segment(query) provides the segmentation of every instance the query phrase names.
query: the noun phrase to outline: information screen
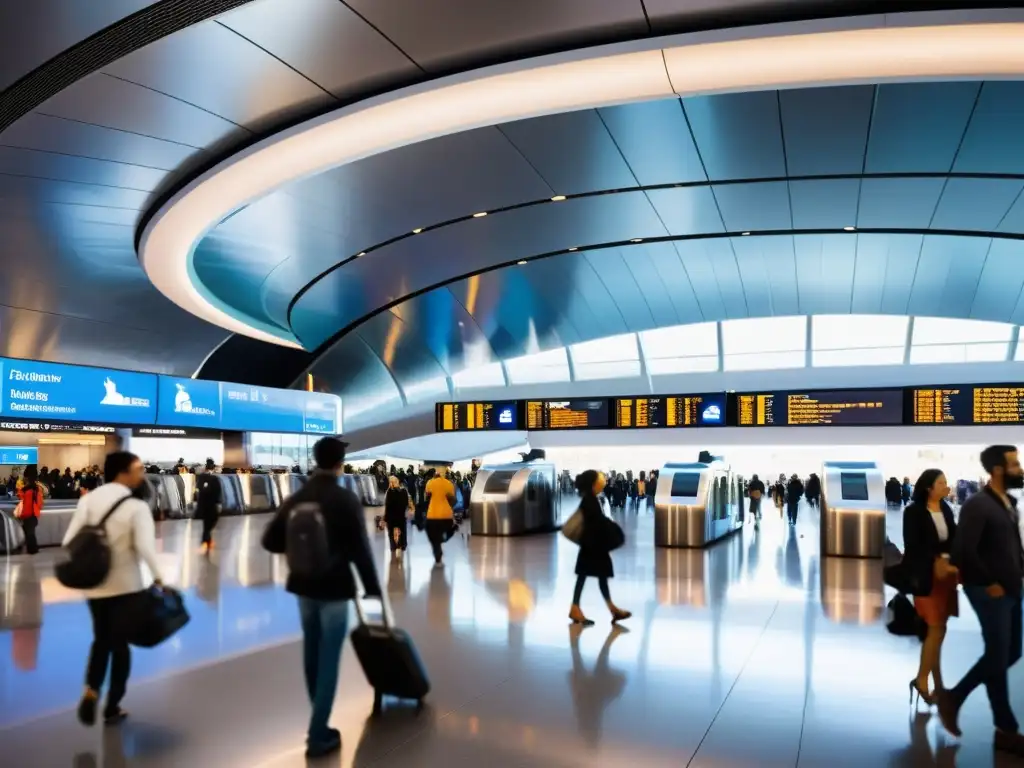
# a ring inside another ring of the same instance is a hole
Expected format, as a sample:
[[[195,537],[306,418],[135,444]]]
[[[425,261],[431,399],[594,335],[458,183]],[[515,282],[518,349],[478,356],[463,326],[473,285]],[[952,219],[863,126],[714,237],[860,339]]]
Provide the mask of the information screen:
[[[609,428],[609,399],[574,399],[572,400],[534,400],[526,401],[526,426],[527,430]]]
[[[899,425],[903,423],[903,393],[898,389],[879,390],[822,390],[818,391],[751,393],[736,395],[736,422],[738,426],[868,426]]]
[[[721,426],[725,424],[725,396],[721,392],[712,394],[649,396],[629,398],[615,398],[612,402],[612,412],[614,419],[614,426],[618,428],[664,428],[710,426]]]
[[[1004,385],[984,385],[976,386],[966,385],[907,389],[910,412],[910,423],[916,424],[979,425],[1024,423],[1024,386]]]
[[[435,428],[437,432],[490,430],[514,430],[519,429],[516,402],[465,402],[463,403],[437,403],[435,407]]]
[[[157,398],[157,377],[151,374],[23,360],[0,358],[0,371],[4,387],[0,395],[0,413],[9,418],[42,421],[57,420],[79,422],[96,422],[106,424],[153,424],[156,420]]]
[[[29,465],[38,463],[38,448],[34,446],[3,446],[0,450],[0,465]]]
[[[844,500],[861,501],[867,501],[869,498],[866,473],[853,473],[841,472],[840,477],[841,498]]]

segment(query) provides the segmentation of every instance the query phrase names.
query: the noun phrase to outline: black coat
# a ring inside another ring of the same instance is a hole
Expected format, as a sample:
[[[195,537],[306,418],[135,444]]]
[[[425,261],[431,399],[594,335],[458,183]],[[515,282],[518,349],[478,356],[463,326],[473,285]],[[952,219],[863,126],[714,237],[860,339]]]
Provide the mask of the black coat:
[[[940,542],[936,528],[926,505],[914,502],[906,507],[903,514],[903,529],[904,549],[902,565],[904,582],[910,594],[924,596],[928,595],[932,592],[934,560],[942,554],[948,554],[956,533],[957,527],[952,511],[944,500],[940,504],[948,531],[948,536],[945,542]]]
[[[615,576],[610,552],[617,546],[616,538],[621,538],[621,530],[616,523],[605,516],[601,509],[598,499],[592,494],[588,494],[583,497],[580,506],[584,521],[575,570],[576,575],[609,578]]]
[[[406,519],[410,498],[407,490],[400,488],[389,488],[386,493],[385,498],[385,504],[384,519],[389,525],[398,526],[400,527]]]

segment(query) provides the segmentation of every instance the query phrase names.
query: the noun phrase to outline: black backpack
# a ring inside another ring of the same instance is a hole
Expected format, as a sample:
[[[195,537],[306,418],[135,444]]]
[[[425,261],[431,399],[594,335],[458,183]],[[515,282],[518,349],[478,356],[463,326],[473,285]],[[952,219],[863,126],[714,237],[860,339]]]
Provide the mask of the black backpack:
[[[286,528],[286,560],[291,573],[303,578],[315,578],[323,576],[331,569],[334,559],[331,552],[326,522],[319,504],[312,501],[297,503],[289,512]]]
[[[70,559],[58,564],[55,569],[56,577],[61,584],[71,589],[90,589],[100,586],[106,579],[109,573],[111,564],[111,552],[105,528],[106,522],[124,502],[132,498],[131,493],[117,501],[103,517],[97,525],[84,525],[65,547]]]

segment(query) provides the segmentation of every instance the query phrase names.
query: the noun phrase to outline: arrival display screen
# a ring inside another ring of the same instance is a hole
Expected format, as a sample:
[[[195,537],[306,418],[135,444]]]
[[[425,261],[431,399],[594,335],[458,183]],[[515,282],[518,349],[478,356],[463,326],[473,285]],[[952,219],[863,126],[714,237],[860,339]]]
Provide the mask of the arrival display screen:
[[[537,400],[529,400],[525,402],[526,425],[527,430],[566,429],[597,429],[609,427],[609,400],[605,398],[587,399]]]
[[[911,417],[908,423],[921,424],[969,425],[1014,424],[1024,423],[1024,386],[999,384],[995,385],[971,385],[908,389],[908,402]]]
[[[461,402],[459,403],[437,403],[435,407],[435,431],[440,432],[491,430],[514,430],[519,429],[516,402]]]
[[[903,389],[880,389],[876,390],[824,390],[797,392],[745,393],[736,395],[735,410],[737,426],[868,426],[899,425],[903,423]]]
[[[618,428],[665,428],[711,426],[723,426],[725,422],[725,396],[722,392],[711,394],[647,396],[627,398],[614,398],[612,402],[612,412],[614,419],[614,426]]]

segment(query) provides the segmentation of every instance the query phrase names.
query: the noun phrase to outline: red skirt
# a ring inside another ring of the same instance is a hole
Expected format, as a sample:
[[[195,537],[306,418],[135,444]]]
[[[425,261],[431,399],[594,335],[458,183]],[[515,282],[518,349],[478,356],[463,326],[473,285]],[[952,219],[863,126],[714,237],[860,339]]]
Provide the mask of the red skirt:
[[[957,577],[954,575],[943,579],[933,579],[933,587],[931,593],[926,596],[914,596],[914,605],[917,612],[928,626],[945,626],[950,616],[955,617],[959,615],[958,604]]]

